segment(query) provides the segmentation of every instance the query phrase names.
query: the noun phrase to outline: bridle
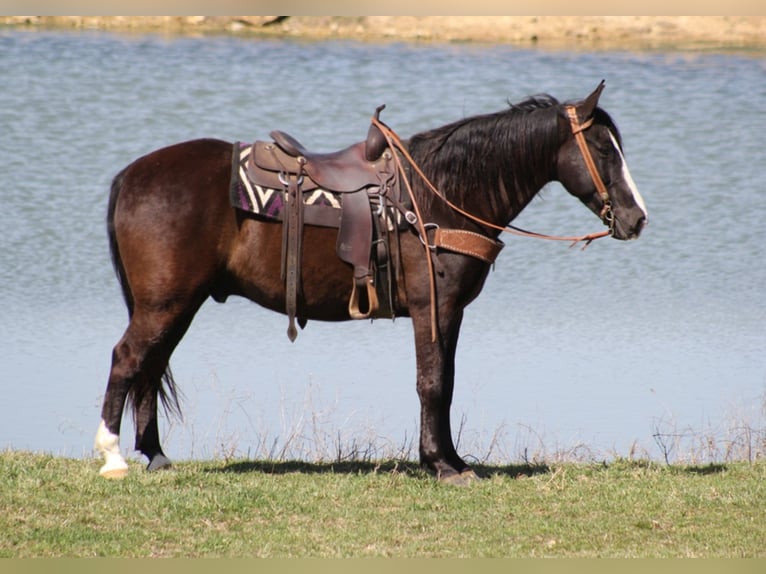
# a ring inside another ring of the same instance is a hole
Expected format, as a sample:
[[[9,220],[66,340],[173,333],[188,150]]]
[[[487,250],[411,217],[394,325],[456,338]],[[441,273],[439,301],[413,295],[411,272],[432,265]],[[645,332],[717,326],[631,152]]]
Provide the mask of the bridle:
[[[615,221],[610,198],[608,191],[597,169],[591,153],[584,136],[583,132],[593,124],[593,117],[582,123],[579,123],[575,106],[569,106],[566,108],[574,138],[580,150],[591,178],[603,202],[603,207],[600,213],[600,217],[603,223],[609,227],[609,236],[613,233]]]

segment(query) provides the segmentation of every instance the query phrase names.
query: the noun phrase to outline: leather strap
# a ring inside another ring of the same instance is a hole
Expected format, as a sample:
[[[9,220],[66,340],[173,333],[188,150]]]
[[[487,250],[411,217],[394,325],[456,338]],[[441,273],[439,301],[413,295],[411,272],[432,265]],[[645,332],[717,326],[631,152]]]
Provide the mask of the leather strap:
[[[580,125],[575,106],[568,106],[567,111],[574,137],[584,159],[587,168],[596,188],[604,203],[604,207],[601,214],[602,220],[610,209],[610,197],[596,166],[591,153],[584,136],[583,131],[589,127],[593,122],[592,118],[581,124]]]
[[[299,176],[289,175],[289,184],[285,196],[287,200],[287,217],[283,227],[283,259],[282,270],[285,277],[286,299],[286,311],[289,321],[287,334],[292,343],[297,337],[297,330],[295,326],[295,317],[297,313],[297,307],[298,291],[300,287],[300,273],[302,248],[303,214],[303,202]]]
[[[438,248],[459,253],[477,258],[487,263],[492,264],[504,246],[503,242],[495,240],[483,235],[466,230],[448,229],[436,228],[434,236],[434,245]]]
[[[349,314],[354,319],[363,319],[368,318],[376,312],[378,307],[378,301],[370,270],[371,249],[373,232],[373,219],[368,196],[364,189],[357,192],[345,194],[342,199],[342,208],[341,223],[337,240],[336,252],[341,259],[354,267],[352,294],[349,303]],[[361,303],[362,292],[366,294],[366,305]]]

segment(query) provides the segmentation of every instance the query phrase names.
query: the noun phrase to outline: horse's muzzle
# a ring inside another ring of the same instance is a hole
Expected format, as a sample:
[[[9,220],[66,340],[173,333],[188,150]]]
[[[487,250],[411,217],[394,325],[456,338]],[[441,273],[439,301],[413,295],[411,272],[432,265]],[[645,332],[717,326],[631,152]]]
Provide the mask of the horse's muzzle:
[[[612,236],[616,239],[621,240],[633,240],[638,238],[646,225],[648,224],[648,218],[643,214],[634,221],[634,222],[627,224],[619,218],[615,219]]]

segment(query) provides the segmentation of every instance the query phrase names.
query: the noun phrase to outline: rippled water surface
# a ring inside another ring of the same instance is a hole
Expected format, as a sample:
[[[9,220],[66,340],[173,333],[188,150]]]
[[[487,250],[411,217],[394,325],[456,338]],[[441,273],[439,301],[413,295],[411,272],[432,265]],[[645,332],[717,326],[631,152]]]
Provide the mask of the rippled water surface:
[[[593,452],[624,455],[637,446],[653,457],[661,454],[654,432],[694,429],[717,437],[733,424],[763,425],[766,366],[764,340],[766,271],[764,266],[766,65],[763,55],[607,52],[573,53],[514,49],[510,47],[267,41],[224,37],[188,38],[0,30],[0,365],[0,445],[76,456],[89,455],[114,345],[125,327],[127,317],[108,257],[104,220],[110,177],[137,156],[167,144],[198,137],[253,141],[276,127],[296,135],[308,145],[329,151],[362,139],[375,106],[387,103],[383,118],[403,136],[469,115],[494,111],[534,93],[548,92],[564,100],[585,97],[603,77],[608,84],[600,102],[621,127],[628,163],[648,205],[651,223],[638,242],[599,241],[583,253],[560,244],[510,237],[480,298],[468,309],[459,346],[453,427],[460,430],[461,452],[481,458],[489,452],[502,459],[585,444]],[[178,458],[231,454],[257,456],[306,443],[306,450],[330,456],[337,442],[406,447],[417,433],[418,404],[414,386],[414,350],[409,320],[308,325],[293,345],[285,338],[286,319],[240,299],[204,306],[173,358],[174,372],[183,392],[184,422],[162,422],[168,455]],[[575,234],[596,230],[599,222],[557,185],[550,185],[516,223],[547,233]],[[132,423],[124,424],[123,448],[131,447]]]

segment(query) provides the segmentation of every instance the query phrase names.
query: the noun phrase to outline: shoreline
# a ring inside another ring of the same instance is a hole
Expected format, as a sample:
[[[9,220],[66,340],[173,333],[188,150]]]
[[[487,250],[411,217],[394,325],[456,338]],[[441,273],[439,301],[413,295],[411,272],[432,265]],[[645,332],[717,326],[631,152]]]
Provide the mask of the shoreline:
[[[0,26],[22,29],[51,29],[102,30],[118,32],[178,34],[230,34],[243,37],[280,38],[315,40],[344,39],[367,41],[387,41],[495,44],[558,49],[592,50],[609,49],[667,49],[721,51],[766,49],[766,17],[758,16],[476,16],[361,16],[357,17],[315,16],[121,16],[100,17],[82,16],[0,16]]]

